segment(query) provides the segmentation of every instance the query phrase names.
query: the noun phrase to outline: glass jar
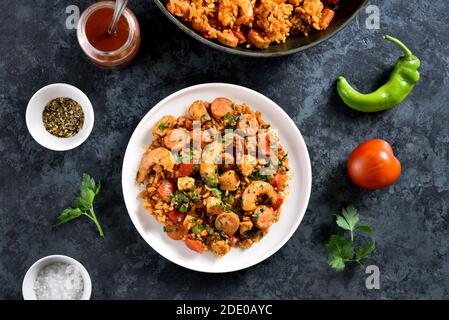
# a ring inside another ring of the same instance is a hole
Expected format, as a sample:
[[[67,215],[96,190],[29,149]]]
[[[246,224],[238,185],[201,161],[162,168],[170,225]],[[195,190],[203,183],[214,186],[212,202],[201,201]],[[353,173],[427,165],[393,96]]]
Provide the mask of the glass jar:
[[[100,1],[88,7],[81,16],[78,23],[77,34],[78,41],[83,51],[92,62],[101,68],[112,69],[116,69],[124,67],[131,63],[137,55],[140,45],[141,39],[139,23],[136,17],[129,8],[126,8],[122,15],[126,22],[128,27],[128,36],[126,42],[118,48],[111,51],[105,51],[98,49],[92,44],[86,29],[88,25],[94,25],[101,22],[98,20],[89,20],[94,13],[99,13],[99,10],[103,10],[107,9],[113,12],[115,5],[115,1]]]

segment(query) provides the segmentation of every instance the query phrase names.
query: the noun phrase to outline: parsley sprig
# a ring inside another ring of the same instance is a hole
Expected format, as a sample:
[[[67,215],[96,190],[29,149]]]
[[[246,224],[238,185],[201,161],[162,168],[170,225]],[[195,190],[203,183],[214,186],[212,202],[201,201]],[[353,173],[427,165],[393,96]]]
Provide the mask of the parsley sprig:
[[[104,235],[102,228],[96,216],[93,203],[96,196],[99,192],[101,187],[100,183],[96,183],[94,179],[87,174],[83,174],[82,184],[81,184],[79,197],[77,199],[73,208],[65,208],[62,212],[58,218],[58,222],[57,226],[61,225],[80,217],[85,216],[94,222],[98,230],[100,236],[103,237]]]
[[[366,225],[358,225],[359,220],[359,216],[357,212],[357,209],[352,206],[348,206],[347,208],[343,208],[341,215],[336,214],[336,224],[345,231],[349,231],[350,239],[337,235],[332,235],[327,245],[327,248],[332,254],[327,263],[338,272],[340,272],[344,270],[346,264],[355,262],[362,266],[362,262],[371,254],[375,247],[375,240],[372,234],[374,233],[374,229]],[[371,240],[368,242],[357,247],[354,240],[355,236],[355,231],[366,233],[371,235]]]

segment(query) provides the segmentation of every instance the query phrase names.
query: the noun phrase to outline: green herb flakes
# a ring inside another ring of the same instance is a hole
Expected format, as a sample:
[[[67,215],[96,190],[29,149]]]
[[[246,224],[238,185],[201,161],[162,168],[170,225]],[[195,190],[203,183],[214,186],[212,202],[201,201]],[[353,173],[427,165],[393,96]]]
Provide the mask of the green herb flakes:
[[[84,123],[84,113],[80,104],[72,99],[63,97],[59,97],[54,99],[47,103],[42,114],[42,119],[45,129],[52,135],[63,138],[75,136],[80,131]]]

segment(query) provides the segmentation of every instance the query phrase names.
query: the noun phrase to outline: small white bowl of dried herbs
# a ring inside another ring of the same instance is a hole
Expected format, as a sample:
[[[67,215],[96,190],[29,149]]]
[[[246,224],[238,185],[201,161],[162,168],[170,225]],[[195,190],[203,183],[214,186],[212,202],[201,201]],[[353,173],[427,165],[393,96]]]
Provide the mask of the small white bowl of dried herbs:
[[[94,114],[92,104],[86,95],[80,90],[72,85],[60,83],[47,85],[36,92],[29,101],[26,112],[26,124],[31,135],[38,143],[46,148],[57,151],[64,151],[72,149],[78,146],[84,142],[90,134],[94,123]]]

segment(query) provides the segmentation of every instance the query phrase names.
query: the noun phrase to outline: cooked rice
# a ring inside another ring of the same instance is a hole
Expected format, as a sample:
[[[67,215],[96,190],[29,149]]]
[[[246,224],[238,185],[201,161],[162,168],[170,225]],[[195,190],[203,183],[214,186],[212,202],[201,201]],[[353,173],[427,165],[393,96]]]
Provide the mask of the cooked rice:
[[[239,45],[254,46],[258,48],[266,48],[272,43],[283,43],[290,34],[302,34],[306,36],[313,30],[325,30],[331,22],[338,7],[339,0],[167,0],[167,8],[173,15],[178,16],[203,36],[209,39],[214,39],[226,45],[233,47]]]
[[[153,161],[150,166],[138,174],[144,174],[145,189],[140,193],[144,207],[159,223],[163,224],[168,236],[176,240],[184,240],[191,249],[198,251],[209,250],[219,256],[226,254],[233,247],[249,248],[253,244],[259,241],[268,231],[271,224],[279,220],[283,200],[288,194],[289,171],[288,156],[272,129],[268,129],[266,137],[257,136],[259,149],[264,147],[271,161],[250,161],[242,163],[225,163],[215,165],[214,177],[218,179],[218,183],[207,181],[211,176],[203,175],[202,165],[208,166],[204,161],[200,164],[178,162],[171,168],[162,160]],[[202,121],[202,140],[205,128],[215,129],[216,135],[221,135],[218,150],[227,151],[226,146],[230,145],[234,148],[231,154],[225,154],[237,162],[238,156],[235,150],[237,140],[241,138],[238,131],[234,131],[234,139],[225,138],[225,129],[235,129],[245,124],[245,116],[249,114],[253,126],[265,129],[270,125],[264,121],[261,114],[244,104],[234,104],[229,100],[231,111],[219,118],[211,110],[211,104],[203,101],[202,104],[206,106],[205,113],[214,115],[207,121]],[[142,157],[142,163],[148,160],[148,153],[162,149],[169,150],[170,134],[175,130],[186,131],[192,138],[192,119],[185,116],[175,118],[166,116],[156,124],[153,130],[154,139]],[[260,192],[260,197],[254,196],[254,209],[244,208],[244,192],[253,183],[267,184],[267,193]],[[229,226],[220,226],[217,220],[222,218],[231,223],[237,218],[237,230],[229,232]],[[193,185],[183,191],[179,186],[182,181],[193,180]],[[244,175],[238,166],[248,164],[252,166],[248,174]],[[202,141],[202,152],[218,141],[214,139],[210,142]],[[251,148],[250,142],[256,136],[243,139],[246,152]],[[216,199],[220,202],[218,207],[207,207],[207,203]],[[179,157],[183,150],[170,151]],[[259,169],[273,169],[266,174]],[[194,150],[189,141],[187,150]],[[273,204],[271,193],[278,200]],[[192,243],[198,247],[192,248]]]

